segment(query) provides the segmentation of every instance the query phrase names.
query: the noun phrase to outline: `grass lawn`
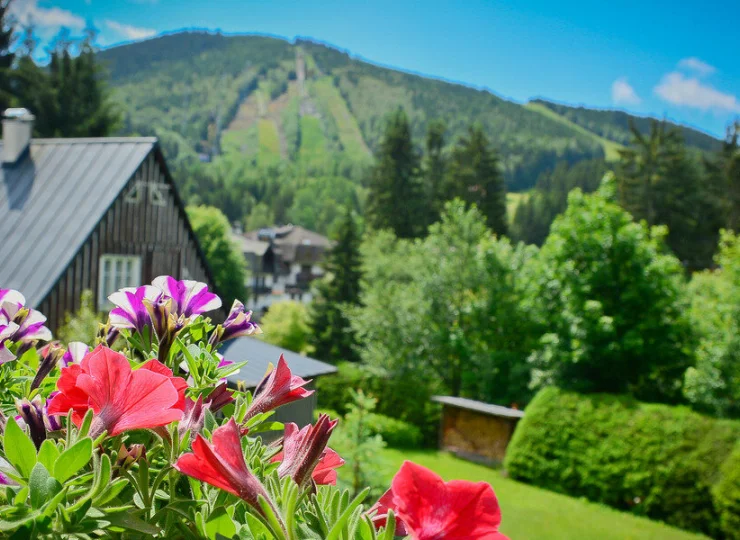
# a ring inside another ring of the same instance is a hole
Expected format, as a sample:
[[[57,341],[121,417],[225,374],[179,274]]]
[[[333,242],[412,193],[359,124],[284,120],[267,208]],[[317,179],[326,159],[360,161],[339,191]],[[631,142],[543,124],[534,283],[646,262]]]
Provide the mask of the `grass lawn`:
[[[493,486],[501,505],[503,517],[501,531],[513,540],[576,540],[580,539],[617,540],[699,540],[705,537],[676,529],[657,522],[623,513],[601,505],[536,488],[503,477],[499,471],[459,459],[447,453],[432,451],[414,451],[386,449],[384,455],[388,465],[386,472],[388,483],[405,459],[411,460],[429,468],[442,476],[445,480],[460,479],[489,482]]]

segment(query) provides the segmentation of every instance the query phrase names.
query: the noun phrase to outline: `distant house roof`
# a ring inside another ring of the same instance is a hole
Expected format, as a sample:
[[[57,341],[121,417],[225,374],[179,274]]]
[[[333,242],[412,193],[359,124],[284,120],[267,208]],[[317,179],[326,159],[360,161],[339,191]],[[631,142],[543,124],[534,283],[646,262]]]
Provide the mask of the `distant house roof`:
[[[248,388],[255,387],[263,378],[270,363],[276,365],[281,354],[283,354],[287,363],[293,374],[307,379],[337,372],[336,367],[320,361],[276,346],[255,338],[245,337],[232,340],[225,344],[220,352],[226,359],[236,362],[249,362],[238,372],[228,377],[229,382],[235,384],[242,380]]]
[[[264,242],[271,242],[274,246],[275,252],[280,255],[283,261],[289,263],[295,262],[305,264],[320,262],[323,258],[326,251],[331,248],[331,242],[327,237],[299,226],[286,225],[277,227],[270,227],[248,232],[243,235],[247,239]]]
[[[21,289],[29,304],[35,306],[41,302],[58,280],[80,248],[129,180],[156,144],[156,138],[89,138],[85,139],[33,139],[30,145],[29,155],[11,166],[3,166],[0,172],[0,236],[3,244],[0,262],[0,287]]]
[[[443,404],[463,409],[475,411],[494,416],[513,418],[522,418],[524,415],[524,411],[482,402],[464,398],[448,396],[434,396],[432,400]]]
[[[260,257],[264,255],[270,248],[270,243],[250,238],[248,238],[241,234],[232,234],[233,238],[238,244],[243,253],[248,254],[253,254]]]

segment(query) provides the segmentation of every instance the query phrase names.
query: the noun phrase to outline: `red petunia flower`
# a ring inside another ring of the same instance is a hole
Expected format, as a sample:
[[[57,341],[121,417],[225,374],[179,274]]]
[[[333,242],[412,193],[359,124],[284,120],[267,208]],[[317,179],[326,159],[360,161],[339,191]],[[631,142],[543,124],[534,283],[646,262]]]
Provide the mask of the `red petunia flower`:
[[[457,480],[445,483],[438,475],[419,465],[406,461],[393,479],[391,488],[392,498],[387,492],[381,499],[385,508],[392,508],[399,521],[403,522],[406,532],[415,540],[432,540],[455,539],[478,540],[509,540],[505,536],[497,531],[502,518],[497,499],[490,484],[483,482],[473,482]]]
[[[171,378],[149,368],[133,371],[125,356],[100,345],[79,364],[73,364],[62,369],[57,385],[59,392],[52,398],[48,408],[50,415],[65,415],[72,410],[72,419],[79,427],[87,410],[92,408],[95,414],[90,431],[91,436],[96,437],[106,430],[111,437],[128,430],[153,428],[165,425],[182,417],[182,410],[177,407],[181,395]]]
[[[374,506],[369,509],[367,513],[372,516],[371,520],[376,529],[379,529],[387,525],[388,512],[391,509],[395,510],[393,503],[393,493],[391,489],[388,489],[381,497]],[[395,536],[407,536],[408,534],[404,523],[396,515],[395,520]]]
[[[291,402],[310,396],[315,391],[302,388],[311,381],[305,380],[298,376],[294,376],[281,353],[277,367],[264,377],[255,389],[254,398],[246,414],[246,420],[260,413],[266,412]]]
[[[336,485],[337,481],[337,471],[335,470],[345,464],[345,460],[341,458],[337,452],[327,447],[312,474],[312,477],[316,484],[323,485]]]
[[[148,370],[169,377],[178,394],[178,400],[174,407],[181,410],[185,411],[185,392],[188,387],[187,381],[181,377],[174,376],[172,370],[157,360],[156,359],[152,359],[142,365],[139,369]]]
[[[222,489],[239,497],[261,512],[258,502],[259,494],[269,501],[271,501],[264,487],[248,468],[245,461],[240,441],[240,430],[232,417],[228,423],[214,430],[211,444],[199,434],[192,445],[193,452],[183,454],[173,466],[181,473]]]
[[[344,461],[336,452],[326,447],[331,434],[338,421],[331,421],[327,414],[321,414],[315,425],[309,425],[299,430],[295,423],[286,423],[283,441],[283,450],[272,458],[272,462],[281,462],[278,471],[281,478],[288,476],[292,477],[297,484],[304,486],[312,479],[318,484],[336,484],[337,476],[335,469],[343,465]]]

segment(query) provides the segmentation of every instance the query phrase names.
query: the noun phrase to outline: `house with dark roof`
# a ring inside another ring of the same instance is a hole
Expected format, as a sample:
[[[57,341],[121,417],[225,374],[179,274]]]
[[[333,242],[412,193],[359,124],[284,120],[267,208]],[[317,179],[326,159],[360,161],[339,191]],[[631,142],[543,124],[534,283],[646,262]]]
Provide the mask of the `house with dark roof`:
[[[299,226],[286,225],[277,227],[270,227],[244,233],[234,232],[235,241],[241,248],[250,268],[250,280],[247,284],[250,291],[248,307],[258,313],[267,309],[274,302],[284,300],[295,300],[308,303],[311,299],[310,285],[313,280],[323,275],[322,264],[332,244],[327,237]]]
[[[307,387],[311,389],[315,389],[315,382],[318,377],[336,373],[337,367],[268,343],[260,339],[249,337],[243,337],[226,342],[220,352],[225,359],[237,362],[247,361],[246,365],[238,372],[228,377],[228,381],[231,386],[243,385],[245,389],[253,389],[262,380],[271,364],[276,365],[281,354],[284,355],[285,359],[293,374],[312,381]],[[280,422],[294,422],[302,427],[312,422],[316,403],[316,393],[301,400],[280,407],[275,413],[274,420]]]
[[[2,165],[0,172],[0,235],[3,245],[0,259],[0,287],[17,289],[24,294],[29,304],[47,316],[49,327],[54,331],[64,320],[64,314],[79,309],[81,292],[92,290],[96,308],[108,310],[108,295],[122,287],[142,285],[163,274],[205,282],[215,290],[213,277],[187,217],[184,207],[155,138],[31,139],[33,115],[24,109],[9,109],[3,118]]]

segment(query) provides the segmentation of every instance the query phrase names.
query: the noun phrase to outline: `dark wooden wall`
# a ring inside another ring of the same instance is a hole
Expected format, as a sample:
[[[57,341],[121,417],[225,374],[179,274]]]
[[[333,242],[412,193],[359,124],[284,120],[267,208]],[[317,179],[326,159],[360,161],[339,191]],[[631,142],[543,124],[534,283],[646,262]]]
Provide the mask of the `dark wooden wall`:
[[[440,437],[440,445],[442,449],[453,452],[461,457],[472,460],[492,464],[497,464],[503,462],[508,444],[511,439],[518,419],[493,416],[478,412],[445,405],[443,409],[442,425]]]
[[[177,203],[174,188],[163,167],[164,163],[158,150],[153,150],[147,157],[94,230],[59,280],[37,309],[47,316],[49,328],[54,331],[63,323],[65,313],[76,311],[80,306],[80,297],[84,290],[92,290],[96,310],[98,305],[98,277],[100,256],[106,254],[137,255],[141,257],[142,284],[150,283],[153,278],[165,274],[183,279],[182,268],[188,269],[190,279],[206,282],[213,289],[205,264],[200,255],[192,232],[187,225],[183,209]],[[150,203],[150,190],[156,190],[165,202],[164,207]],[[125,199],[137,185],[138,201],[130,202]],[[156,186],[168,186],[168,189],[150,188]]]

